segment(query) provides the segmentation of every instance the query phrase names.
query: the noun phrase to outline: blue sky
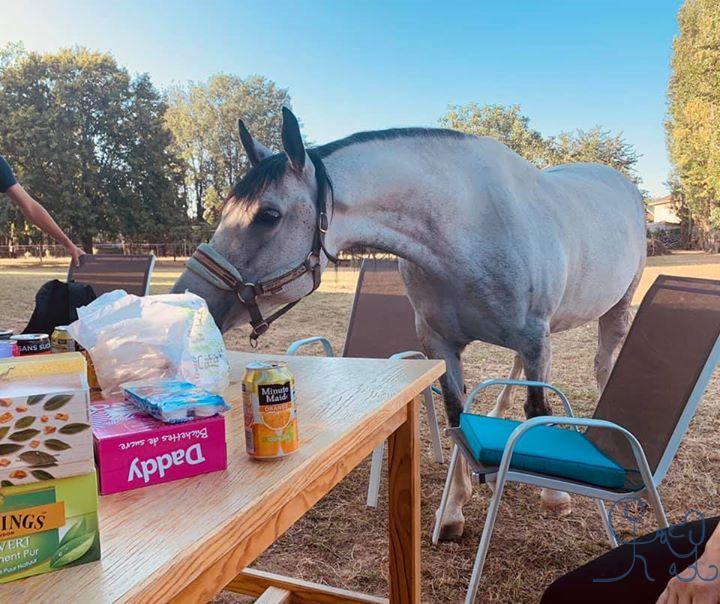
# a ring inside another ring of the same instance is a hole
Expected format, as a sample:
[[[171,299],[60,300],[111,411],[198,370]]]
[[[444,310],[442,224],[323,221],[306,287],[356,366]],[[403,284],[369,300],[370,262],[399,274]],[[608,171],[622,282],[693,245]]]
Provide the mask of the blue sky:
[[[218,71],[245,75],[259,73],[290,89],[294,108],[311,140],[322,143],[359,130],[412,125],[434,125],[449,105],[470,102],[520,104],[534,127],[545,134],[600,125],[613,131],[621,131],[643,156],[638,164],[644,187],[656,195],[664,193],[669,168],[663,130],[670,54],[680,0],[478,0],[470,2],[299,0],[190,2],[132,1],[99,2],[70,0],[59,2],[36,0],[29,2],[3,1],[0,43],[21,40],[29,50],[51,50],[75,44],[112,52],[132,73],[148,72],[161,88],[176,81],[201,80]]]

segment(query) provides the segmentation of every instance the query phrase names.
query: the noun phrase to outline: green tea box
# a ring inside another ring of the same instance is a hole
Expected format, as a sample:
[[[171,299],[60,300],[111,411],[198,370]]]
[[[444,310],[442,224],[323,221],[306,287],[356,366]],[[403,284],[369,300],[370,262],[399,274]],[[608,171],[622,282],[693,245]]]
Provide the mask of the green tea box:
[[[93,444],[89,418],[89,394],[85,359],[81,353],[62,353],[0,359],[0,486],[5,487],[86,474],[94,471]]]
[[[98,519],[98,500],[95,471],[84,475],[0,488],[0,584],[26,577],[95,561],[100,559],[100,545]]]

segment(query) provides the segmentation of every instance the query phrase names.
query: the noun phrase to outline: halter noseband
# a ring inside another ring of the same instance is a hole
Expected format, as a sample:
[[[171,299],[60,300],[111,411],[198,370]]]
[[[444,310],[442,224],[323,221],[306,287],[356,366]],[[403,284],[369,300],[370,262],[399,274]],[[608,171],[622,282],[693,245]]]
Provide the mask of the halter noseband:
[[[315,167],[317,187],[317,197],[315,201],[317,212],[316,226],[311,249],[304,262],[274,278],[255,282],[246,281],[234,265],[207,243],[200,244],[187,262],[186,267],[217,288],[233,292],[249,312],[252,331],[249,339],[254,348],[257,344],[257,339],[268,330],[270,324],[291,310],[301,299],[287,304],[266,318],[262,315],[257,301],[258,297],[276,294],[287,284],[300,278],[310,272],[314,285],[308,295],[319,288],[321,281],[321,271],[320,256],[323,251],[329,260],[337,263],[337,258],[331,255],[326,249],[324,240],[329,226],[326,201],[326,191],[329,190],[331,200],[334,204],[333,187],[321,159],[314,151],[307,151]]]

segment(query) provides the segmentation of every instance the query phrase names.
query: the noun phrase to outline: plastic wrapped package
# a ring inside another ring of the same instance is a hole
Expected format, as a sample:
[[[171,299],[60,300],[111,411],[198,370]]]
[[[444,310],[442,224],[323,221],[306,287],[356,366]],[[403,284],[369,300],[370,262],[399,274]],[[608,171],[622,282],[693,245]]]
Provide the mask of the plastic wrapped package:
[[[139,297],[118,290],[102,295],[87,306],[78,309],[78,320],[69,326],[68,332],[91,356],[100,386],[105,397],[119,394],[121,383],[140,379],[163,378],[184,380],[216,393],[224,392],[229,382],[229,368],[224,341],[203,299],[191,293]]]
[[[178,423],[188,421],[193,419],[213,416],[230,409],[221,396],[199,388],[188,382],[174,380],[153,379],[130,382],[123,384],[122,388],[126,398],[142,411],[153,417],[166,423]]]

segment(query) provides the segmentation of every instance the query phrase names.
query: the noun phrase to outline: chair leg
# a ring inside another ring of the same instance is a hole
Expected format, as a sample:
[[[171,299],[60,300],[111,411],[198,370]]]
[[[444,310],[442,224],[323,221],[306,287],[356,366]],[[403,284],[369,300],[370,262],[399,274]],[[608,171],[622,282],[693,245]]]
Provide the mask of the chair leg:
[[[383,460],[384,455],[385,441],[373,450],[367,497],[367,507],[377,507],[378,498],[380,486]]]
[[[604,501],[600,499],[595,499],[596,503],[609,541],[611,548],[616,548],[618,544],[615,533],[614,533],[607,510]]]
[[[439,541],[439,537],[441,528],[441,523],[445,513],[453,476],[458,461],[458,457],[460,453],[457,445],[454,445],[452,451],[446,480],[439,507],[437,511],[432,537],[432,544],[437,545]]]
[[[424,398],[424,404],[428,418],[429,429],[432,441],[433,451],[435,461],[439,463],[443,463],[443,453],[440,436],[440,431],[433,399],[431,387],[428,387],[423,394]]]
[[[664,509],[660,496],[653,482],[649,484],[646,483],[646,496],[653,510],[660,528],[668,528],[669,524]]]
[[[498,478],[496,482],[496,487],[490,500],[486,519],[474,564],[470,582],[465,600],[465,604],[474,604],[482,574],[499,508],[501,498],[504,490],[505,480],[504,476]]]
[[[436,462],[441,463],[444,461],[440,435],[440,431],[433,400],[431,387],[429,387],[423,394],[424,405],[428,416],[428,422],[432,441],[434,458]],[[384,451],[384,443],[373,451],[367,498],[367,507],[377,507],[379,492],[381,481],[381,475]]]

